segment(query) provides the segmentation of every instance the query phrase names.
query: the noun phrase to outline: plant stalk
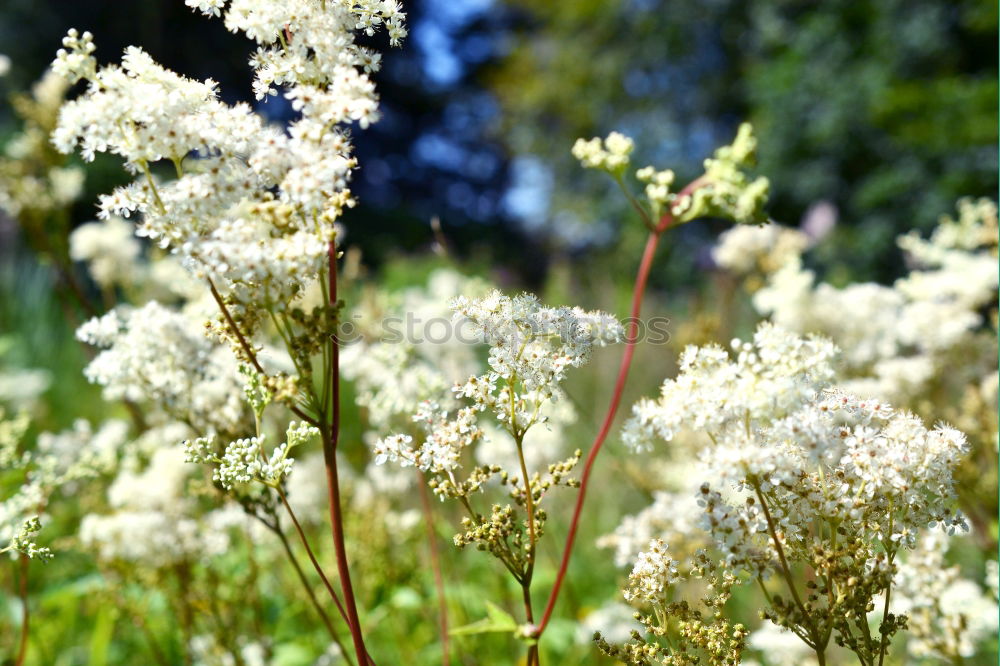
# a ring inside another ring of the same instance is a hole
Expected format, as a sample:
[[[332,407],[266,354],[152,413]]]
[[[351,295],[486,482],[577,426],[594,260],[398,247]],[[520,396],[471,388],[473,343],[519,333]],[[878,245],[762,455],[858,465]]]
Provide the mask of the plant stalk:
[[[329,373],[331,389],[330,421],[322,424],[321,431],[326,469],[332,537],[347,617],[358,662],[367,663],[367,653],[360,624],[354,592],[351,580],[345,544],[336,451],[339,443],[340,409],[339,356],[339,341],[335,331],[331,330],[330,361]],[[334,241],[329,241],[328,249],[329,306],[335,307],[337,302],[337,280],[336,245]]]
[[[440,562],[440,558],[436,540],[437,536],[434,527],[434,522],[429,493],[421,475],[419,474],[418,484],[425,521],[427,529],[429,553],[439,607],[439,627],[442,650],[442,666],[450,666],[450,650],[447,601]]]
[[[30,628],[30,614],[28,602],[28,583],[29,561],[28,555],[20,554],[21,573],[19,584],[19,594],[22,606],[22,611],[21,632],[18,651],[14,666],[22,666],[26,658]]]
[[[609,433],[618,410],[638,339],[638,323],[644,294],[660,237],[674,222],[673,215],[669,212],[662,215],[655,227],[651,229],[639,266],[633,291],[631,310],[625,348],[609,406],[603,423],[593,442],[584,465],[579,489],[558,572],[541,620],[535,633],[536,639],[541,636],[548,624],[567,572],[594,463]],[[688,195],[707,183],[700,177],[690,183],[678,194],[678,198]]]

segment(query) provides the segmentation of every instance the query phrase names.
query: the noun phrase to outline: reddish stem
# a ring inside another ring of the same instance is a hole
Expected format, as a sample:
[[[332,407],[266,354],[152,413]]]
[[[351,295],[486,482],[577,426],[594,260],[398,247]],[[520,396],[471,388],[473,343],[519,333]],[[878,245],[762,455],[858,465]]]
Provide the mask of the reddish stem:
[[[332,412],[330,422],[322,426],[325,432],[323,449],[326,467],[332,536],[335,550],[339,577],[344,598],[344,602],[358,663],[367,663],[367,653],[360,625],[345,546],[336,453],[339,440],[340,410],[339,379],[339,340],[333,330],[329,368],[332,391]],[[331,307],[337,304],[337,279],[336,246],[332,240],[328,247],[329,298]]]
[[[442,666],[450,666],[450,655],[447,602],[436,539],[432,509],[428,490],[422,475],[418,480],[422,506],[428,533],[428,541],[430,558],[439,605],[439,622],[442,647]]]
[[[626,344],[610,404],[603,423],[593,443],[584,465],[580,486],[559,569],[540,623],[535,636],[540,636],[548,624],[568,567],[593,466],[599,452],[610,431],[619,406],[635,349],[638,336],[638,319],[643,295],[660,237],[659,233],[651,232],[648,237],[636,279],[630,315],[629,329],[626,338]]]
[[[603,423],[593,443],[585,462],[578,493],[558,572],[540,622],[534,633],[536,638],[541,636],[549,621],[566,575],[575,540],[591,474],[595,461],[609,433],[619,407],[638,338],[639,317],[643,298],[657,247],[661,236],[674,221],[669,211],[663,215],[654,229],[650,232],[637,273],[633,294],[626,344],[610,403]],[[686,186],[679,194],[679,198],[689,194],[705,183],[702,179],[697,179]]]
[[[345,623],[350,624],[347,613],[342,604],[339,597],[336,593],[315,556],[310,546],[303,530],[283,491],[279,487],[278,494],[292,521],[300,540],[304,547],[311,563],[326,588]],[[280,538],[284,536],[279,529],[277,532]]]

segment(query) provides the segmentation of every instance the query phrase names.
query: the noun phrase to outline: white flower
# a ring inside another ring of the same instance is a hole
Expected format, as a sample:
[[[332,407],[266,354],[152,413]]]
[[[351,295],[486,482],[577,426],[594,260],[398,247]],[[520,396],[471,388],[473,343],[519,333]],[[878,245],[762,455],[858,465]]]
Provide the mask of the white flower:
[[[38,462],[45,470],[46,474],[63,480],[109,472],[114,469],[121,449],[125,442],[128,430],[128,423],[113,418],[103,423],[96,433],[88,421],[78,418],[71,429],[56,433],[43,432],[38,436],[37,449],[40,456]]]
[[[944,217],[928,241],[913,233],[898,238],[898,242],[916,268],[890,287],[872,283],[852,284],[842,288],[817,282],[814,273],[804,268],[797,252],[791,252],[782,264],[763,267],[769,274],[766,285],[754,294],[754,307],[782,327],[800,333],[812,332],[827,336],[844,351],[844,374],[851,378],[850,390],[903,403],[921,395],[943,374],[955,381],[971,381],[996,364],[995,335],[989,331],[982,313],[985,308],[995,309],[998,280],[995,257],[998,240],[996,206],[987,200],[959,202],[959,220]],[[730,263],[739,251],[734,237],[726,236],[716,253]]]
[[[624,596],[627,601],[634,603],[644,603],[653,605],[666,603],[667,596],[667,589],[678,579],[677,562],[668,556],[666,543],[659,539],[651,539],[645,550],[639,553],[632,571],[629,576],[628,586],[624,592]]]
[[[813,337],[803,339],[765,322],[758,328],[752,343],[733,340],[732,347],[736,355],[735,361],[719,346],[689,347],[681,355],[679,376],[664,383],[658,401],[642,400],[634,406],[632,417],[626,424],[622,440],[634,450],[650,449],[656,439],[670,441],[680,429],[719,431],[741,424],[747,419],[778,418],[795,410],[828,384],[834,375],[832,362],[837,349],[827,341]]]
[[[961,577],[959,566],[947,566],[945,556],[948,546],[948,537],[939,530],[932,530],[922,536],[916,548],[899,567],[896,576],[896,584],[890,604],[891,611],[908,615],[908,652],[915,658],[931,658],[954,661],[973,656],[978,646],[985,640],[997,634],[997,600],[994,594],[984,591],[977,583]]]
[[[130,285],[135,281],[138,272],[137,261],[141,249],[134,235],[134,226],[121,218],[112,217],[102,221],[86,223],[74,229],[69,238],[69,256],[76,261],[86,261],[92,277],[99,286],[109,288],[118,285]]]
[[[70,30],[52,68],[71,83],[84,77],[90,84],[85,93],[62,106],[51,141],[64,153],[78,148],[86,161],[103,152],[120,155],[137,180],[101,198],[101,216],[140,217],[138,232],[172,251],[197,278],[208,278],[238,309],[284,308],[318,278],[335,235],[334,221],[352,201],[347,185],[355,164],[345,132],[336,125],[356,122],[362,128],[378,119],[377,95],[369,75],[379,67],[377,54],[355,43],[356,32],[386,29],[393,44],[405,35],[404,14],[396,2],[381,0],[315,2],[300,0],[278,3],[255,0],[188,0],[188,4],[202,13],[222,17],[228,30],[244,33],[259,45],[251,60],[255,70],[254,90],[261,98],[282,86],[300,116],[286,128],[268,128],[247,104],[228,105],[220,101],[215,81],[194,81],[163,68],[137,47],[128,47],[120,64],[97,69],[92,36]],[[170,161],[178,177],[165,181],[154,178],[150,166],[159,161]],[[113,266],[107,261],[94,266],[97,281],[110,282]],[[78,254],[94,254],[93,241],[84,233]]]
[[[617,132],[612,132],[603,141],[597,137],[587,141],[578,138],[572,149],[572,154],[587,168],[596,168],[619,174],[629,164],[629,156],[634,148],[634,142],[629,138]]]
[[[700,525],[711,537],[730,568],[766,577],[775,568],[774,541],[778,532],[786,550],[806,556],[816,539],[815,520],[827,522],[871,548],[913,548],[917,533],[937,524],[951,531],[967,528],[963,517],[957,512],[953,473],[968,447],[964,434],[943,423],[929,430],[918,418],[881,400],[861,398],[826,387],[832,377],[833,346],[821,340],[800,338],[764,323],[758,330],[753,344],[734,342],[735,360],[717,347],[686,349],[679,376],[665,383],[660,401],[642,401],[627,427],[626,437],[647,446],[656,439],[671,440],[681,428],[702,434],[705,440],[701,455],[703,486],[695,493],[702,508]]]
[[[265,435],[238,439],[227,444],[220,458],[214,452],[214,437],[204,437],[184,442],[185,457],[188,462],[217,464],[213,472],[213,479],[227,489],[252,482],[258,482],[276,488],[293,469],[294,459],[289,457],[291,450],[318,436],[320,430],[307,424],[291,421],[286,432],[287,441],[278,445],[268,454],[264,448]]]
[[[760,226],[738,225],[724,232],[712,252],[712,258],[718,266],[738,275],[746,275],[758,269],[767,274],[772,273],[790,261],[801,255],[809,243],[808,237],[800,231],[771,223]]]
[[[473,300],[463,297],[456,298],[452,304],[456,320],[463,330],[470,331],[490,346],[489,363],[496,377],[521,383],[524,392],[537,392],[546,399],[552,396],[557,385],[563,379],[568,368],[581,366],[588,361],[593,347],[619,342],[625,337],[623,327],[613,316],[600,312],[586,312],[579,308],[542,306],[534,295],[524,294],[510,298],[495,290],[483,298]],[[477,391],[464,387],[458,387],[466,395],[475,395]]]
[[[205,335],[197,319],[192,320],[153,301],[138,309],[120,308],[84,324],[77,332],[78,339],[104,348],[84,370],[89,380],[103,386],[105,398],[111,400],[123,398],[139,402],[147,402],[177,419],[189,421],[201,431],[232,431],[241,422],[244,413],[241,385],[236,364],[227,349],[212,343]]]
[[[576,641],[582,645],[590,645],[593,641],[594,633],[598,631],[611,643],[623,643],[629,640],[633,631],[641,631],[642,627],[634,618],[635,611],[628,605],[620,603],[609,603],[590,612],[581,620],[576,632]]]
[[[425,434],[424,441],[417,447],[410,446],[414,439],[408,435],[393,435],[379,440],[374,447],[376,465],[389,461],[396,462],[403,466],[414,466],[422,471],[435,473],[448,472],[459,467],[462,452],[482,437],[482,431],[475,422],[476,412],[471,408],[460,409],[452,417],[435,403],[425,401],[413,418]]]
[[[184,464],[184,450],[175,445],[156,451],[146,468],[140,471],[123,471],[109,489],[108,496],[114,512],[109,514],[87,514],[81,523],[79,533],[82,544],[94,549],[100,558],[108,561],[120,560],[149,567],[166,567],[185,560],[217,555],[228,549],[229,539],[225,532],[207,529],[194,516],[195,507],[191,499],[184,494],[189,469]]]
[[[693,550],[707,545],[705,539],[698,539],[696,533],[697,519],[699,512],[695,494],[691,491],[674,493],[658,491],[653,496],[653,503],[635,515],[625,516],[612,533],[601,537],[596,544],[600,547],[614,549],[614,561],[616,566],[623,567],[633,563],[641,551],[655,538],[671,544],[675,552],[679,550],[678,544],[687,542],[686,550]]]
[[[449,321],[452,314],[446,304],[458,295],[475,296],[485,291],[485,284],[449,270],[438,270],[431,275],[426,287],[413,287],[399,294],[379,294],[357,308],[349,321],[363,333],[362,339],[348,342],[342,349],[340,358],[342,376],[354,382],[359,405],[367,409],[367,420],[378,432],[388,432],[407,422],[423,400],[437,400],[450,409],[456,403],[447,393],[452,384],[482,370],[475,347],[461,337]]]

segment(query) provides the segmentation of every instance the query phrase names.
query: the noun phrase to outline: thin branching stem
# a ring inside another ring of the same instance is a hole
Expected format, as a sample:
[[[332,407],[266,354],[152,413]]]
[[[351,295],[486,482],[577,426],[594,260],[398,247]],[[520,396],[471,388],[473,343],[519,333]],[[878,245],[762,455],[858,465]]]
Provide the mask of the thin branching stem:
[[[434,579],[439,608],[439,627],[442,650],[442,666],[450,666],[450,653],[449,630],[447,601],[437,542],[437,536],[434,526],[434,519],[429,492],[422,476],[418,473],[420,477],[418,485],[420,494],[422,508],[427,529],[429,557]]]
[[[21,554],[20,559],[21,570],[19,584],[19,595],[22,608],[21,631],[17,656],[15,662],[15,666],[23,666],[27,653],[28,641],[30,630],[30,613],[28,601],[28,585],[29,559],[27,555]]]
[[[236,338],[248,359],[256,371],[262,375],[267,375],[260,363],[252,347],[241,332],[213,281],[209,277],[208,281],[211,293],[229,327],[231,332]],[[301,419],[314,426],[318,426],[319,422],[294,405],[289,405],[289,409]]]
[[[350,666],[354,663],[328,615],[323,608],[312,589],[312,587],[293,552],[287,538],[281,529],[276,526],[270,526],[279,539],[288,558],[311,602],[331,637],[340,650],[343,658]],[[337,602],[339,608],[339,600]]]
[[[527,561],[521,581],[523,601],[527,624],[534,624],[534,616],[531,595],[531,589],[536,553],[537,535],[533,491],[523,452],[523,432],[515,436],[518,458],[523,481],[526,508],[528,520],[529,540]],[[537,666],[539,662],[538,649],[537,644],[531,644],[527,659],[528,666]],[[514,416],[512,411],[511,418],[513,423]]]
[[[625,348],[608,409],[601,427],[593,442],[585,461],[576,502],[566,538],[560,565],[541,620],[535,633],[535,637],[540,637],[550,621],[552,613],[567,572],[594,463],[610,431],[619,407],[638,339],[639,318],[643,298],[657,248],[662,235],[675,221],[669,212],[663,215],[654,229],[650,232],[638,269],[633,291],[631,310]],[[689,194],[706,183],[705,179],[699,178],[687,185],[679,194],[679,198]]]
[[[811,615],[803,603],[797,589],[775,524],[764,496],[758,484],[754,482],[753,487],[762,508],[771,538],[774,544],[781,566],[782,574],[798,609],[802,613],[804,622],[808,623],[809,631],[813,647],[817,655],[820,665],[824,663],[825,644],[821,643],[822,638],[821,633],[816,626]]]
[[[312,565],[322,581],[345,623],[349,626],[351,624],[345,609],[339,597],[319,563],[298,520],[283,491],[278,489],[279,496],[292,522],[298,536],[303,546]],[[280,530],[276,533],[281,534]]]

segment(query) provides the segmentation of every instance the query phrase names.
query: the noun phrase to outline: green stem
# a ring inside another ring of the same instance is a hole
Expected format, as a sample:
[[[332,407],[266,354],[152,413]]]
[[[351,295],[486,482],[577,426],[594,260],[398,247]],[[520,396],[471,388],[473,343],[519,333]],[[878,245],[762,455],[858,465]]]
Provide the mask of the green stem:
[[[340,650],[342,656],[349,666],[354,665],[347,650],[333,624],[317,598],[289,543],[282,530],[276,526],[269,526],[278,537],[289,560],[309,598],[311,603],[319,616],[331,637]]]
[[[439,626],[442,649],[442,666],[450,666],[450,655],[447,601],[437,545],[437,536],[434,526],[434,518],[429,493],[422,474],[418,472],[418,483],[422,508],[427,529],[428,545],[430,560],[439,607]]]
[[[29,560],[28,556],[21,553],[20,558],[21,572],[19,584],[19,595],[22,607],[21,631],[17,656],[15,662],[15,666],[22,666],[26,658],[30,628],[30,615],[28,601],[28,582]]]
[[[523,452],[523,435],[515,435],[519,463],[523,480],[528,520],[529,539],[527,561],[521,581],[522,595],[527,624],[534,625],[534,618],[531,595],[531,583],[534,569],[537,538],[533,492],[531,481],[527,468]],[[537,643],[531,645],[528,652],[527,661],[528,666],[536,666],[540,665]],[[514,417],[512,412],[511,416],[513,429],[513,421]]]
[[[167,210],[159,194],[147,162],[145,160],[141,160],[139,164],[147,180],[154,198],[160,210],[161,214],[165,214]]]
[[[782,572],[790,592],[796,604],[803,616],[803,620],[808,623],[811,636],[814,642],[814,648],[818,653],[826,647],[819,644],[820,636],[814,625],[811,617],[802,602],[796,587],[780,540],[777,534],[776,527],[758,483],[754,481],[752,485],[762,506],[770,534],[780,561]]]

